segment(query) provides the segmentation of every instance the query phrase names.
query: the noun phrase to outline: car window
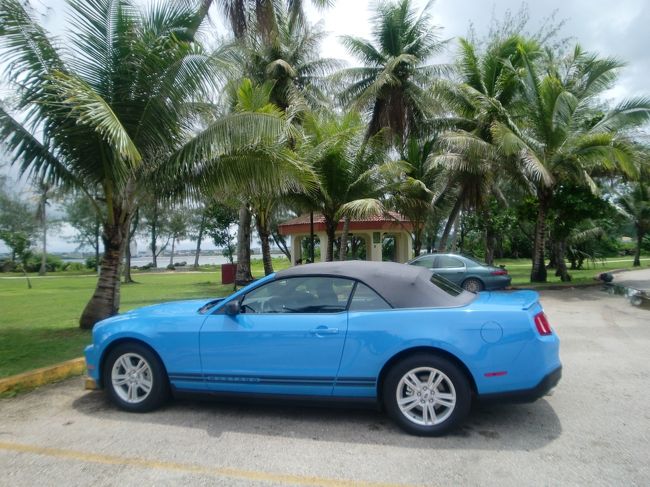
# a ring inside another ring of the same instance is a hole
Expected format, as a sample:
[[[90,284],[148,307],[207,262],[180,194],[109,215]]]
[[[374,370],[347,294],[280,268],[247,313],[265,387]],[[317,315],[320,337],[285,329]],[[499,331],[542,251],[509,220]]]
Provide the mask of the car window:
[[[349,311],[366,311],[391,309],[391,306],[378,294],[363,283],[358,283],[351,301]]]
[[[431,283],[433,284],[448,294],[452,296],[457,296],[463,292],[463,289],[455,284],[444,277],[435,273],[433,273],[430,279]]]
[[[450,256],[441,255],[437,257],[435,268],[459,268],[464,266],[463,262],[460,259]]]
[[[426,256],[418,259],[412,262],[411,261],[411,265],[429,268],[433,268],[433,261],[435,256]]]
[[[354,282],[348,279],[325,277],[311,276],[309,277],[299,277],[272,281],[248,293],[242,300],[241,313],[332,313],[345,311]]]

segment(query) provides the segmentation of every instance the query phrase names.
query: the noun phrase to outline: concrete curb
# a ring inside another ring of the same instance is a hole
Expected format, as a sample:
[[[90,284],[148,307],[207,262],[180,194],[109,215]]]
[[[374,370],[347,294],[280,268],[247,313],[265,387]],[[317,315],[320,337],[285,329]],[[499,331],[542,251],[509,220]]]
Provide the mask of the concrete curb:
[[[11,391],[37,387],[54,382],[76,375],[80,375],[84,373],[86,369],[84,358],[80,357],[51,366],[37,369],[31,371],[0,379],[0,393]]]

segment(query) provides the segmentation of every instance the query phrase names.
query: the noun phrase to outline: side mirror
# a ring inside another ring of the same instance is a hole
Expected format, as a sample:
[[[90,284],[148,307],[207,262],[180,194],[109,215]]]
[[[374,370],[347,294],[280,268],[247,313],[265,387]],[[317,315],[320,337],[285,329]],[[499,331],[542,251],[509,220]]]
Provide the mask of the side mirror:
[[[241,309],[240,301],[238,300],[232,300],[225,304],[224,308],[224,312],[226,315],[233,316],[239,314]]]

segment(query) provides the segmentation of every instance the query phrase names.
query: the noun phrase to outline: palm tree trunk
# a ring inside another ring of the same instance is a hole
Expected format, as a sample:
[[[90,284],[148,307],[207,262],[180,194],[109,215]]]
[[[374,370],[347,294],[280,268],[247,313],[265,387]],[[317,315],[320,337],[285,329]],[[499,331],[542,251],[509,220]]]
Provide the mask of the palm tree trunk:
[[[333,262],[334,252],[334,243],[338,221],[325,217],[326,233],[328,237],[328,243],[326,251],[326,262]]]
[[[174,261],[175,243],[176,239],[176,235],[175,234],[172,238],[172,245],[171,250],[170,261],[168,267],[172,267],[173,268]]]
[[[199,261],[201,249],[201,245],[204,231],[205,227],[206,216],[206,212],[203,212],[200,223],[198,236],[197,237],[197,244],[195,253],[194,268],[197,269],[199,268]]]
[[[270,231],[267,227],[268,220],[258,212],[255,218],[257,231],[261,242],[262,257],[265,276],[274,273],[272,262],[272,258],[270,248]]]
[[[545,264],[546,223],[546,219],[550,203],[551,195],[550,190],[546,189],[538,190],[538,210],[535,230],[532,259],[531,282],[547,282],[547,272]]]
[[[153,217],[151,223],[151,235],[150,248],[152,253],[152,257],[153,269],[157,268],[157,238],[158,216],[158,209],[157,202],[155,202]]]
[[[118,313],[120,302],[120,267],[129,229],[129,216],[124,214],[123,210],[118,208],[113,211],[113,222],[104,223],[102,238],[104,245],[104,253],[101,264],[99,278],[93,295],[83,311],[79,322],[82,329],[90,329],[99,321],[114,315]]]
[[[129,230],[128,239],[125,246],[125,263],[124,274],[124,283],[132,283],[136,282],[132,279],[131,272],[131,251],[130,247],[138,227],[139,221],[139,210],[136,208],[136,212],[129,225]]]
[[[641,266],[640,259],[642,244],[643,239],[645,235],[638,226],[637,229],[637,240],[634,259],[633,263],[633,267],[637,267]]]
[[[44,276],[47,271],[47,225],[45,204],[42,209],[42,225],[43,229],[42,248],[42,252],[41,263],[39,271],[39,275]]]
[[[345,215],[344,220],[344,224],[342,232],[341,241],[340,252],[340,256],[339,260],[343,261],[346,260],[347,252],[348,241],[350,222],[350,217]]]
[[[239,212],[238,234],[237,251],[237,262],[236,285],[244,285],[252,281],[253,277],[251,272],[250,253],[251,234],[250,230],[251,224],[251,213],[246,203],[240,207]]]
[[[99,259],[100,251],[100,238],[101,234],[100,230],[101,228],[101,224],[98,216],[96,216],[95,223],[95,236],[94,234],[95,239],[94,243],[95,257],[95,272],[99,274],[100,268],[100,257]]]
[[[567,282],[571,281],[571,277],[568,271],[566,264],[565,256],[566,252],[566,240],[560,239],[553,242],[552,246],[554,258],[556,265],[556,276],[560,277],[562,282]]]
[[[446,224],[438,246],[438,251],[442,252],[446,249],[447,241],[449,236],[460,211],[462,203],[462,198],[459,196],[454,205],[451,211]]]

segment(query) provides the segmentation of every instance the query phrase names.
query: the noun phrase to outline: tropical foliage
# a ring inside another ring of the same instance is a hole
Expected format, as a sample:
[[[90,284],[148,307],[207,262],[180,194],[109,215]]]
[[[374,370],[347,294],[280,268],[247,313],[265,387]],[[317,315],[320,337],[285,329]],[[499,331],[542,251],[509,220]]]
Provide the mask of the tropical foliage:
[[[425,248],[470,250],[489,262],[502,255],[532,258],[531,281],[545,281],[550,267],[564,280],[570,279],[566,258],[576,267],[594,252],[594,241],[615,252],[612,234],[633,233],[637,239],[635,263],[639,265],[644,236],[650,232],[647,220],[647,152],[638,131],[650,120],[650,99],[637,96],[613,105],[605,100],[624,64],[558,41],[553,28],[544,35],[526,35],[522,29],[495,29],[487,40],[442,41],[442,29],[434,25],[431,2],[418,11],[410,0],[383,1],[375,4],[370,40],[347,35],[339,39],[358,65],[344,68],[341,62],[321,56],[320,45],[325,36],[321,26],[309,24],[300,0],[197,0],[139,3],[128,0],[67,0],[67,32],[61,40],[46,30],[28,0],[0,0],[0,53],[15,100],[0,107],[0,131],[12,163],[26,177],[41,184],[40,217],[53,191],[67,191],[69,217],[83,240],[102,254],[97,288],[79,320],[83,328],[119,311],[121,264],[135,235],[145,233],[155,259],[170,240],[172,247],[186,234],[197,241],[195,266],[205,235],[234,252],[229,226],[237,222],[237,281],[249,281],[252,228],[261,242],[265,273],[272,272],[272,240],[288,255],[287,245],[277,231],[277,222],[306,211],[321,213],[328,235],[320,250],[327,261],[348,258],[350,220],[395,210],[411,220],[414,254]],[[3,210],[1,236],[18,259],[26,260],[37,234],[33,213],[24,229]],[[225,39],[206,18],[221,14],[232,32]],[[457,50],[452,65],[437,64],[435,56],[453,45]],[[18,199],[4,192],[1,205],[7,209]],[[320,0],[312,4],[324,9],[335,2]],[[614,206],[626,221],[614,221]],[[18,203],[16,211],[30,212]]]

